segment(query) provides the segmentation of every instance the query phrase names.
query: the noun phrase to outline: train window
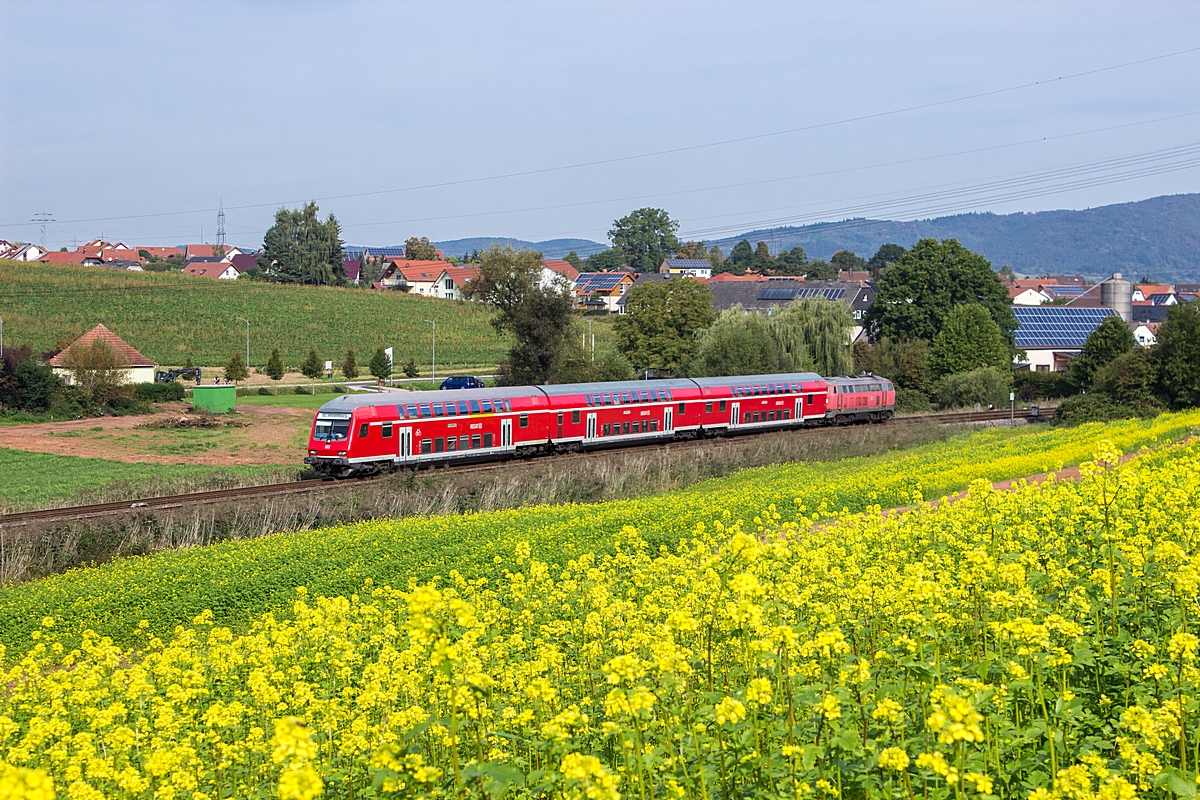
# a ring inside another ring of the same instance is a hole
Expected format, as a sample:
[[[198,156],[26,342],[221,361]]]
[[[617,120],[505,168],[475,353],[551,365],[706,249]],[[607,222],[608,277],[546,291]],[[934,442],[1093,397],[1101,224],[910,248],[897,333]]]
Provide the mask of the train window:
[[[483,446],[486,448],[491,448],[493,445],[493,433],[485,433],[483,436]]]
[[[369,424],[363,422],[359,428],[358,438],[363,439],[367,438],[369,434]]]
[[[445,446],[443,437],[436,437],[434,440],[434,452],[439,453],[444,452]]]
[[[423,403],[419,405],[420,416],[425,417],[433,416],[432,415],[430,404],[426,403]]]
[[[753,422],[757,423],[765,420],[765,413],[761,414],[761,420],[760,417],[760,412],[753,412]]]
[[[470,413],[467,401],[458,401],[457,405],[459,414],[465,415]]]
[[[564,412],[557,412],[557,424],[561,426],[564,422]]]
[[[432,453],[432,439],[425,438],[421,440],[421,454],[428,454]]]
[[[456,451],[457,447],[457,437],[451,436],[447,438],[447,451],[450,452]]]
[[[481,413],[480,401],[476,400],[469,401],[470,412],[473,414],[477,414]]]
[[[650,421],[650,432],[654,432],[658,430],[658,424],[659,426],[658,420],[655,419]]]
[[[446,412],[448,416],[457,416],[456,406],[455,402],[446,402],[445,405]]]
[[[810,393],[807,397],[807,403],[811,405],[814,401],[814,395]]]
[[[768,420],[771,421],[775,421],[776,419],[776,412],[773,410],[769,412],[768,416]]]
[[[612,424],[604,424],[602,430],[602,436],[610,436],[612,432]]]
[[[419,414],[417,406],[415,404],[411,404],[406,406],[406,414],[408,418],[417,418]]]
[[[509,400],[505,399],[503,402],[505,411],[511,412],[512,408],[511,409],[511,404]]]
[[[640,391],[640,402],[649,402],[649,393],[645,391]]]
[[[631,429],[631,433],[637,434],[641,432],[641,422],[642,421],[639,420],[632,422]]]
[[[626,421],[623,425],[623,429],[622,433],[627,436],[631,431],[631,423]]]
[[[393,427],[391,423],[384,423],[381,427],[381,434],[383,438],[387,439],[392,437]]]
[[[434,417],[441,417],[445,415],[444,406],[440,403],[432,403],[432,413]]]
[[[678,404],[678,413],[682,415],[686,412],[685,411],[686,404],[682,402]]]
[[[611,405],[611,395],[607,393],[603,393],[601,397],[601,401],[603,405]]]
[[[481,402],[482,412],[490,414],[493,411],[491,401],[489,400],[483,400],[479,402]]]
[[[878,384],[872,384],[870,388],[872,392],[873,391],[876,392],[881,391],[881,386]]]
[[[790,410],[789,410],[784,409],[782,418],[785,420],[789,420],[790,418]]]
[[[727,408],[727,401],[722,399],[719,403],[719,412],[724,413]]]
[[[572,424],[578,424],[580,421],[580,410],[573,410],[571,413],[571,420]]]
[[[519,427],[523,428],[527,428],[529,419],[528,414],[521,414],[519,417]]]
[[[481,439],[480,435],[476,434],[471,436],[471,449],[479,449],[481,445]],[[489,444],[490,447],[490,441]]]
[[[713,411],[713,402],[705,402],[705,413],[710,415]]]

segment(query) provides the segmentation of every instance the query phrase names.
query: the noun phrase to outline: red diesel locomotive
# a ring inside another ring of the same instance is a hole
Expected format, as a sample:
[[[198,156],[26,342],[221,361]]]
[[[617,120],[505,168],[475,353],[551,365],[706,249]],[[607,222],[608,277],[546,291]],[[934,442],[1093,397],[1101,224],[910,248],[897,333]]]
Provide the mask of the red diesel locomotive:
[[[887,420],[894,412],[894,388],[888,380],[871,375],[825,379],[813,372],[729,377],[507,387],[341,396],[323,405],[316,414],[305,461],[321,476],[337,478],[371,474],[404,466],[449,463],[576,451],[634,444],[815,425]]]

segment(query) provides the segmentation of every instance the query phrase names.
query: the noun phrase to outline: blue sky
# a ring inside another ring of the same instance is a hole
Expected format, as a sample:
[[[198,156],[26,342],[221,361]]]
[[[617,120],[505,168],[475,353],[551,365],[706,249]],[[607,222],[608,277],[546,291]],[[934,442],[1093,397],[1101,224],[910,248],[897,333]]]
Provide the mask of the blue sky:
[[[217,205],[224,203],[229,242],[257,246],[277,207],[314,198],[342,222],[347,243],[394,243],[416,234],[440,240],[471,236],[604,238],[612,220],[641,205],[665,207],[687,233],[713,238],[778,220],[840,219],[870,202],[868,216],[911,219],[951,210],[1025,211],[1086,207],[1200,189],[1200,172],[1181,156],[1159,155],[1159,173],[1058,192],[1066,181],[1042,176],[1043,195],[1014,198],[985,187],[949,202],[912,199],[928,193],[1200,143],[1200,50],[1062,81],[1056,78],[1200,46],[1200,3],[749,2],[85,3],[7,0],[0,5],[0,101],[0,238],[30,240],[40,235],[28,222],[38,210],[53,213],[47,243],[56,248],[101,235],[131,244],[173,244],[215,239]],[[562,167],[795,129],[1033,83],[1037,86],[922,109],[747,141],[571,169]],[[541,170],[535,174],[481,181],[475,179]]]

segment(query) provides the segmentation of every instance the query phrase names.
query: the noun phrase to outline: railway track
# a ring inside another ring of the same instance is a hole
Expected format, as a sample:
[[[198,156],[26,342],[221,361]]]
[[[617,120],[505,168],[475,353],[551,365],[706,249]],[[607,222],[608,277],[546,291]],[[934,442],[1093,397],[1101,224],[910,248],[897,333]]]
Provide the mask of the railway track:
[[[307,479],[292,482],[197,492],[185,494],[11,513],[0,515],[0,529],[19,527],[32,523],[83,520],[244,500],[263,499],[321,491],[368,482],[379,478],[367,478],[342,481],[327,481]],[[1054,408],[1044,408],[1036,416],[1025,410],[1019,413],[1002,410],[925,415],[895,418],[887,424],[915,424],[927,422],[942,424],[958,424],[1019,419],[1029,421],[1045,421],[1053,412]],[[554,457],[559,461],[627,451],[649,452],[703,446],[710,443],[710,438],[653,445],[630,445]],[[439,467],[434,469],[466,473],[494,471],[511,465],[511,460],[495,462]]]

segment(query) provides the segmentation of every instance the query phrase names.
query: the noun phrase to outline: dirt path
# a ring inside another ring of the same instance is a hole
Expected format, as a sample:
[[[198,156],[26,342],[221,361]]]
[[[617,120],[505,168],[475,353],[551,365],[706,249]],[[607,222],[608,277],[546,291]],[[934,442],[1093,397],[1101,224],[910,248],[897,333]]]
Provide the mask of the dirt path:
[[[300,464],[305,456],[307,434],[312,418],[312,411],[282,407],[240,406],[238,414],[222,419],[220,427],[198,428],[154,427],[190,414],[190,405],[180,403],[160,405],[156,414],[97,418],[27,425],[0,426],[0,447],[54,454],[101,458],[138,463],[208,465],[212,466]]]

